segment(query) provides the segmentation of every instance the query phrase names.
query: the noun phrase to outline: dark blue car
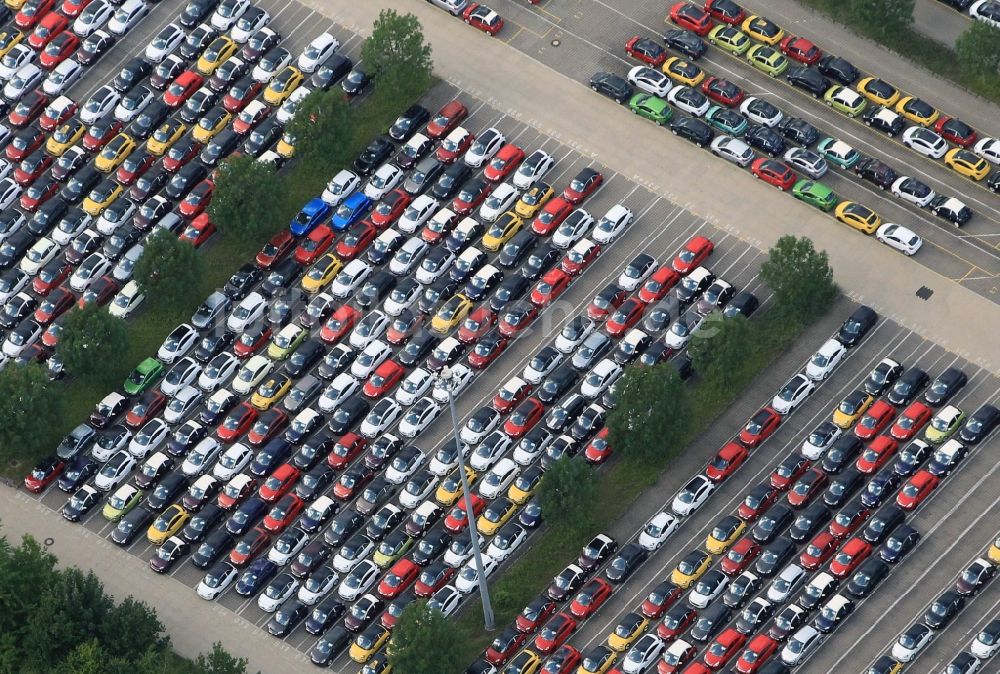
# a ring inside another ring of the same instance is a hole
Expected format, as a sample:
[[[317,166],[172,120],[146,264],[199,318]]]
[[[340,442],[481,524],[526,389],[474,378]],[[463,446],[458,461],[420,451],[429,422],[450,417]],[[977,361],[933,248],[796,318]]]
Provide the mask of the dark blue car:
[[[337,231],[343,231],[358,221],[365,215],[372,204],[372,200],[359,190],[355,192],[342,202],[338,208],[332,219],[332,228]]]
[[[290,456],[292,452],[293,446],[289,441],[282,437],[271,439],[257,454],[250,466],[250,473],[256,477],[261,478],[273,472],[280,464],[285,462]]]
[[[307,235],[317,226],[327,219],[332,211],[332,206],[318,197],[314,197],[307,203],[293,219],[290,226],[290,230],[293,235],[299,237]]]
[[[276,574],[279,568],[277,564],[263,557],[257,559],[246,569],[237,582],[235,587],[235,591],[242,596],[253,596],[265,586]]]
[[[269,508],[269,504],[256,495],[241,503],[238,507],[227,520],[225,526],[226,531],[235,536],[240,536],[251,530],[258,521],[262,518]]]
[[[75,457],[71,463],[65,468],[57,483],[59,489],[68,493],[74,492],[96,473],[99,467],[96,461],[87,455],[82,454]]]

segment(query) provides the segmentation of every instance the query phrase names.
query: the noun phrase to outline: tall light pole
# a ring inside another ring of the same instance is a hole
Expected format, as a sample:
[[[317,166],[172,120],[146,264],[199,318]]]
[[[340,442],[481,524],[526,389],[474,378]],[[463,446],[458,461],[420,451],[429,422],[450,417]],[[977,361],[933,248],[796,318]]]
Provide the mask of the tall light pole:
[[[474,513],[472,497],[466,474],[465,458],[460,433],[453,392],[454,384],[452,371],[448,366],[444,366],[439,373],[436,380],[436,386],[447,392],[448,402],[450,410],[456,452],[458,457],[458,470],[462,487],[471,546],[472,546],[483,610],[485,630],[492,632],[495,628],[495,621],[488,588],[479,542],[479,536],[474,518]]]

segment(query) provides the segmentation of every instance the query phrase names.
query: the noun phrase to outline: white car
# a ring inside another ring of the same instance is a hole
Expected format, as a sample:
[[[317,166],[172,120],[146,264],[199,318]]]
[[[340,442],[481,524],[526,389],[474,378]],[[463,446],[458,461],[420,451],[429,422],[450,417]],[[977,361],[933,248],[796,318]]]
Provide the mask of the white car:
[[[0,180],[0,209],[6,209],[11,206],[16,202],[23,192],[23,187],[10,177]]]
[[[269,550],[267,555],[267,559],[280,566],[284,566],[297,554],[302,550],[309,541],[309,535],[300,529],[293,527],[282,534],[275,542]]]
[[[582,240],[594,224],[594,219],[587,211],[581,208],[577,208],[561,223],[553,234],[551,240],[553,246],[560,249],[566,249]]]
[[[230,33],[232,40],[239,44],[245,44],[258,31],[266,27],[272,18],[266,10],[256,7],[249,7],[240,17],[232,28]]]
[[[457,399],[460,394],[470,385],[475,378],[476,374],[472,369],[462,363],[458,363],[450,368],[451,374],[450,385],[453,396]],[[432,392],[433,399],[443,405],[448,404],[449,399],[448,390],[442,386],[434,386]]]
[[[377,367],[387,360],[392,354],[392,346],[381,340],[372,340],[357,357],[351,367],[350,371],[351,375],[360,380],[367,379]]]
[[[795,666],[802,662],[819,644],[824,636],[811,625],[804,625],[797,630],[788,640],[780,654],[781,661],[788,666]]]
[[[285,601],[292,596],[296,594],[300,586],[300,582],[293,576],[287,573],[283,573],[272,580],[258,597],[257,605],[260,609],[268,613],[274,612]]]
[[[712,153],[742,167],[748,166],[754,160],[756,156],[752,148],[745,142],[737,138],[722,134],[714,138],[710,145],[710,149]]]
[[[223,0],[223,2],[217,7],[210,20],[212,27],[221,32],[229,31],[243,15],[250,6],[249,0]]]
[[[91,284],[110,272],[113,266],[113,262],[105,257],[100,251],[96,251],[88,255],[70,277],[69,282],[70,288],[76,292],[81,293],[87,290]],[[22,269],[27,272],[22,265]]]
[[[974,149],[975,153],[985,158],[995,165],[1000,165],[1000,140],[990,137],[986,137],[981,139],[975,144]]]
[[[430,218],[440,207],[439,201],[427,195],[419,195],[407,206],[396,225],[398,229],[408,234],[412,234],[425,224]]]
[[[467,165],[474,168],[478,168],[482,166],[492,158],[506,142],[506,137],[500,130],[494,127],[490,127],[481,133],[473,142],[465,155],[464,160]]]
[[[240,361],[231,352],[223,352],[218,354],[207,363],[198,380],[198,386],[206,392],[213,392],[227,383],[235,374],[240,366]]]
[[[804,568],[795,563],[791,563],[786,566],[770,585],[767,592],[767,597],[768,601],[779,604],[788,601],[808,579],[808,574]]]
[[[480,208],[480,215],[481,219],[487,222],[493,222],[502,214],[512,208],[520,196],[520,192],[514,187],[507,183],[498,184],[486,199]]]
[[[27,319],[11,332],[3,343],[2,349],[2,353],[9,358],[16,358],[26,349],[36,342],[40,337],[42,333],[42,326],[32,319]]]
[[[338,596],[345,601],[353,601],[362,595],[376,583],[381,575],[382,571],[372,560],[364,559],[351,570],[338,587]]]
[[[830,338],[821,347],[810,359],[805,371],[806,376],[815,381],[824,380],[830,376],[835,368],[840,364],[847,353],[847,348],[837,340]]]
[[[380,338],[386,331],[391,323],[390,318],[380,311],[376,310],[365,315],[358,323],[352,331],[349,337],[349,344],[356,349],[362,349],[375,340]]]
[[[662,657],[667,664],[671,664],[669,658],[673,657],[670,653],[671,649],[679,653],[677,663],[679,667],[680,658],[690,650],[691,645],[683,640],[679,640],[670,645],[668,650],[666,643],[656,634],[650,633],[642,635],[628,651],[622,660],[621,671],[625,674],[637,674],[654,669],[653,665]]]
[[[423,502],[431,498],[438,485],[438,479],[428,470],[424,470],[416,474],[410,479],[406,483],[400,493],[399,500],[400,505],[404,508],[411,509],[417,508]]]
[[[902,176],[894,181],[890,188],[891,193],[896,197],[922,208],[926,207],[936,197],[936,192],[924,183],[918,180],[908,176]]]
[[[299,589],[297,595],[297,599],[308,606],[314,605],[321,599],[332,591],[337,585],[340,580],[340,575],[334,570],[327,566],[321,566],[309,576]]]
[[[633,221],[634,217],[633,213],[622,204],[617,204],[607,211],[605,215],[599,220],[591,236],[594,241],[600,244],[605,244],[610,243],[626,230]]]
[[[664,343],[669,347],[675,350],[680,349],[687,345],[697,331],[704,325],[705,317],[695,311],[688,310],[673,322],[663,336]]]
[[[83,123],[90,125],[102,119],[113,111],[121,99],[121,94],[112,87],[108,85],[104,85],[97,90],[83,105],[79,113],[80,119]]]
[[[114,16],[115,10],[113,5],[105,0],[91,0],[84,8],[74,22],[72,28],[73,32],[82,39],[87,37],[105,25]]]
[[[33,60],[36,54],[32,49],[25,44],[15,44],[0,60],[0,80],[5,82],[11,79],[16,72],[23,66]]]
[[[684,517],[688,516],[702,506],[716,489],[716,485],[703,474],[698,474],[675,496],[670,510],[677,516]]]
[[[551,170],[554,165],[554,158],[547,153],[541,150],[537,150],[523,160],[512,178],[512,182],[515,187],[522,189],[526,189],[530,187],[537,181],[541,179]]]
[[[227,321],[227,328],[233,332],[240,333],[246,330],[254,323],[261,320],[268,308],[268,304],[266,298],[258,292],[254,291],[247,295],[233,310]]]
[[[464,564],[458,573],[454,585],[457,591],[464,595],[470,594],[478,589],[479,578],[475,560],[470,560]],[[488,554],[484,554],[482,557],[484,576],[488,578],[495,571],[498,566],[498,561]]]
[[[909,662],[915,659],[920,652],[932,641],[935,635],[933,630],[922,623],[917,623],[912,625],[898,637],[891,650],[892,657],[901,662]]]
[[[211,474],[218,479],[224,481],[230,481],[243,471],[250,463],[253,458],[253,450],[249,447],[241,443],[235,443],[226,449],[219,458],[212,469]]]
[[[411,274],[429,250],[430,246],[419,236],[412,236],[403,244],[390,261],[388,267],[389,271],[395,275],[400,276],[405,276]]]
[[[772,128],[778,125],[784,117],[783,113],[779,109],[769,102],[757,97],[751,96],[746,98],[740,106],[740,112],[751,121],[769,128]]]
[[[98,436],[97,441],[92,447],[91,452],[94,459],[99,462],[104,462],[117,452],[127,448],[134,434],[124,425],[117,424]],[[156,452],[143,466],[144,474],[146,466],[150,466],[154,475],[162,462],[173,461],[160,452]],[[161,457],[162,461],[156,458]]]
[[[244,363],[233,380],[232,389],[235,393],[242,395],[248,395],[270,374],[274,367],[274,363],[265,356],[257,354]]]
[[[308,44],[299,57],[297,64],[299,69],[304,73],[312,73],[334,53],[340,46],[340,42],[333,36],[329,33],[325,32],[315,38]]]
[[[222,446],[218,440],[212,437],[208,437],[203,439],[189,452],[181,466],[181,472],[185,475],[190,477],[202,475],[207,472],[209,465],[215,462],[221,450]]]
[[[79,63],[73,59],[66,59],[48,73],[42,85],[42,89],[44,93],[50,96],[58,96],[63,94],[71,88],[82,76],[85,68]],[[87,6],[92,6],[97,3],[96,0]]]
[[[453,264],[456,258],[455,254],[443,246],[439,246],[432,249],[422,260],[414,275],[417,282],[425,286],[433,284],[448,272]]]
[[[588,373],[580,389],[580,394],[586,398],[593,400],[599,397],[616,381],[625,373],[621,366],[609,358],[604,358]]]
[[[878,228],[875,234],[876,239],[880,242],[908,256],[914,255],[922,246],[922,238],[914,232],[903,226],[893,223],[885,223]]]
[[[527,532],[521,525],[515,522],[511,522],[501,528],[493,538],[486,550],[486,555],[499,563],[511,557],[516,551],[527,539]]]
[[[336,376],[331,383],[323,392],[317,403],[317,407],[321,412],[328,413],[333,412],[348,398],[360,389],[361,384],[350,373],[344,372]]]
[[[640,90],[644,92],[652,94],[659,97],[666,97],[673,87],[671,80],[661,71],[645,66],[638,65],[632,68],[629,72],[627,76],[628,81]]]
[[[333,206],[337,206],[352,193],[358,189],[362,182],[360,177],[352,171],[342,169],[329,181],[321,196],[323,201]]]
[[[360,426],[360,434],[367,438],[372,438],[388,430],[395,422],[403,412],[403,408],[392,398],[384,398],[375,405],[362,422]]]
[[[26,93],[40,84],[46,74],[35,64],[28,62],[21,66],[9,79],[3,89],[3,96],[9,101],[14,102],[18,100]],[[81,112],[81,120],[85,121]]]
[[[337,275],[334,279],[329,288],[329,293],[335,297],[343,300],[349,296],[362,285],[372,272],[372,268],[366,261],[357,258],[350,261]]]
[[[36,275],[40,269],[51,261],[61,250],[60,246],[54,241],[47,237],[42,237],[33,244],[24,255],[19,264],[19,268],[26,274],[30,276]]]
[[[208,601],[214,600],[218,597],[231,585],[235,582],[238,576],[238,569],[228,562],[223,562],[211,568],[199,583],[196,589],[198,596]]]
[[[399,424],[398,431],[402,437],[413,438],[423,431],[440,416],[444,408],[432,398],[424,396],[413,405]]]
[[[147,88],[143,86],[135,86],[127,91],[115,109],[113,113],[116,119],[126,124],[132,122],[154,99],[152,92]],[[110,160],[114,157],[106,157]]]
[[[135,434],[129,443],[128,450],[133,456],[139,459],[143,459],[151,453],[157,451],[166,440],[169,434],[169,428],[165,421],[159,418],[153,418],[144,424]]]
[[[307,86],[300,86],[292,92],[291,96],[283,102],[275,116],[279,124],[285,125],[294,118],[295,113],[302,101],[312,93],[312,89]]]
[[[197,331],[189,324],[184,323],[177,326],[165,339],[163,343],[157,352],[157,359],[166,364],[172,364],[176,360],[186,355],[196,344],[199,338]]]
[[[126,0],[119,7],[112,18],[108,22],[107,27],[109,32],[117,36],[122,36],[128,32],[138,24],[149,12],[149,8],[144,0]]]
[[[596,325],[593,320],[582,314],[565,324],[554,342],[555,348],[565,354],[573,353],[596,329]]]
[[[371,199],[376,201],[382,198],[402,181],[404,174],[400,168],[390,163],[386,163],[379,167],[375,172],[368,180],[363,189],[363,193]]]
[[[695,583],[688,596],[688,601],[693,607],[703,609],[707,607],[714,599],[718,597],[724,592],[729,580],[728,576],[722,573],[720,570],[712,569],[705,574]]]
[[[549,375],[563,362],[565,355],[553,346],[547,346],[542,348],[539,352],[535,354],[525,367],[522,373],[522,378],[529,383],[533,385],[538,385],[542,383],[543,379]]]
[[[475,412],[467,421],[460,432],[460,440],[471,445],[477,444],[495,430],[502,420],[502,415],[490,406],[484,406]]]
[[[470,467],[478,472],[482,472],[488,470],[508,452],[513,444],[513,438],[498,430],[490,433],[473,452],[469,460]]]
[[[977,0],[968,9],[969,16],[990,26],[1000,29],[1000,5],[994,0]]]
[[[370,555],[375,551],[375,543],[365,535],[356,535],[347,541],[333,558],[332,565],[336,570],[342,573],[349,573],[360,564]],[[391,505],[387,507],[391,510],[399,510]]]
[[[203,367],[191,357],[186,357],[176,363],[165,376],[161,384],[161,391],[171,397],[164,413],[164,419],[169,423],[177,423],[199,402],[204,395],[193,386]]]
[[[825,158],[812,150],[798,147],[794,147],[786,151],[783,158],[787,162],[792,166],[800,170],[811,178],[816,179],[822,178],[830,168]]]
[[[911,126],[904,131],[902,135],[902,141],[905,146],[909,147],[918,153],[936,159],[940,159],[948,151],[949,147],[948,142],[936,132],[928,128],[920,126]]]
[[[636,290],[658,267],[657,261],[652,257],[646,254],[641,254],[630,262],[617,279],[617,283],[620,288],[629,292]]]
[[[638,542],[640,546],[647,550],[651,551],[659,549],[670,536],[672,535],[679,525],[678,519],[673,515],[665,511],[661,511],[655,515],[647,522],[639,536]]]
[[[1000,618],[993,620],[985,626],[977,635],[970,645],[970,652],[977,658],[981,660],[985,660],[990,658],[1000,652]]]
[[[119,487],[137,466],[136,460],[128,451],[118,451],[104,464],[94,479],[94,486],[102,492],[108,492]]]
[[[160,31],[147,46],[145,50],[145,60],[154,64],[162,62],[166,57],[174,52],[186,38],[186,33],[179,25],[172,23],[165,26]]]
[[[478,493],[484,500],[492,500],[505,492],[517,477],[520,471],[518,466],[512,459],[504,458],[497,462],[483,478],[478,481]]]
[[[451,616],[457,609],[463,597],[461,593],[456,589],[454,585],[445,585],[432,595],[428,602],[428,607],[435,609],[446,617]]]
[[[711,103],[707,97],[696,89],[685,86],[677,86],[672,89],[667,97],[668,101],[682,111],[696,117],[703,117],[711,107]]]
[[[806,458],[812,461],[817,461],[822,458],[828,448],[843,434],[844,431],[830,421],[825,421],[815,428],[803,443],[800,449],[800,453]]]
[[[429,391],[433,386],[435,382],[435,376],[422,367],[417,367],[404,378],[395,392],[395,398],[400,405],[405,406],[410,406],[419,398]]]
[[[779,391],[773,398],[771,406],[778,413],[784,415],[791,413],[795,409],[811,395],[817,386],[813,380],[800,373],[793,376]]]

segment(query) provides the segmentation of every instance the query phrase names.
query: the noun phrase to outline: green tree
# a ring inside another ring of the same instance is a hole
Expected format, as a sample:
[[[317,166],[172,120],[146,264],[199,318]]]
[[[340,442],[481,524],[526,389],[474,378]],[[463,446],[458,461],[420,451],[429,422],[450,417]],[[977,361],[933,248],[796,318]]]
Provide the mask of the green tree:
[[[973,21],[968,28],[956,40],[955,47],[961,66],[967,73],[982,77],[990,76],[1000,78],[998,71],[1000,67],[1000,30],[982,22]]]
[[[728,318],[723,318],[716,312],[707,319],[708,324],[695,334],[688,348],[688,353],[692,360],[693,366],[701,379],[701,385],[710,388],[714,393],[731,394],[737,388],[743,385],[756,364],[749,354],[756,346],[757,334],[746,318],[741,315]]]
[[[225,650],[220,642],[215,642],[211,652],[207,654],[200,654],[195,662],[195,669],[193,674],[246,674],[247,659],[234,657]]]
[[[462,661],[460,640],[455,638],[453,623],[440,612],[429,607],[426,601],[417,601],[408,605],[401,614],[393,630],[387,650],[388,660],[394,672],[401,674],[456,674],[462,671],[467,663]]]
[[[913,12],[916,0],[850,0],[849,7],[851,15],[864,26],[871,35],[877,38],[897,38],[907,33],[913,21]]]
[[[96,638],[79,644],[66,655],[56,667],[46,671],[53,671],[57,674],[124,674],[130,670],[130,664],[119,658],[112,658]]]
[[[5,537],[0,537],[0,671],[9,672],[18,671],[21,663],[28,618],[36,608],[40,598],[39,589],[53,585],[57,572],[55,568],[56,558],[45,550],[34,538],[26,535],[18,546],[12,546]]]
[[[111,315],[106,309],[92,303],[81,309],[70,312],[66,317],[63,324],[63,331],[57,346],[57,352],[62,358],[67,369],[75,375],[83,377],[95,377],[103,381],[116,373],[107,364],[117,361],[128,348],[128,333],[124,321]]]
[[[693,406],[690,390],[670,362],[650,367],[630,366],[616,384],[617,405],[608,417],[609,444],[628,461],[650,462],[658,466],[664,458],[672,457],[684,447]]]
[[[182,311],[190,308],[196,302],[202,269],[202,260],[193,246],[179,240],[175,234],[165,230],[158,230],[147,238],[142,254],[136,263],[134,271],[134,277],[148,301],[172,311]]]
[[[429,86],[433,77],[433,64],[430,47],[423,34],[422,27],[417,17],[409,13],[401,15],[392,9],[384,9],[373,25],[372,33],[362,46],[361,59],[367,71],[375,81],[376,87],[404,100],[415,98]]]
[[[286,189],[282,178],[268,165],[250,156],[229,157],[221,164],[215,178],[216,187],[212,200],[208,206],[208,213],[213,223],[227,236],[234,236],[244,239],[258,239],[289,223],[283,221]]]
[[[116,606],[112,607],[99,627],[98,634],[104,650],[111,656],[134,661],[141,659],[149,648],[163,651],[169,644],[169,638],[164,635],[164,626],[159,620],[154,610],[144,603],[129,596]]]
[[[353,112],[347,101],[337,91],[317,89],[306,96],[299,105],[295,115],[288,125],[287,130],[295,139],[296,155],[297,160],[327,174],[329,166],[345,163],[348,158],[345,154],[346,149],[353,145],[344,140],[350,137],[355,123]]]
[[[805,237],[784,236],[770,249],[768,259],[761,266],[761,278],[773,289],[776,308],[784,317],[807,324],[826,312],[839,293],[826,251],[815,251],[811,240]]]
[[[59,436],[56,421],[62,418],[63,396],[55,384],[49,381],[45,366],[35,363],[22,366],[11,364],[0,370],[0,461],[33,461],[51,452]]]
[[[596,488],[594,471],[581,456],[571,457],[564,456],[552,464],[546,471],[538,487],[538,496],[544,517],[551,523],[575,526],[585,525],[593,511]]]

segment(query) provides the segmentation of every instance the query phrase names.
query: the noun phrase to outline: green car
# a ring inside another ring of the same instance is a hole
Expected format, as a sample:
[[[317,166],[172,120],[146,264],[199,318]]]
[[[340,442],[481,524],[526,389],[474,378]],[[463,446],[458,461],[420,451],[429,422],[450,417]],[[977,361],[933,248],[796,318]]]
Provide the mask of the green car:
[[[672,110],[664,100],[650,94],[641,93],[633,96],[628,104],[633,113],[650,120],[661,126],[667,123],[672,118]]]
[[[955,433],[965,418],[965,412],[953,405],[948,405],[937,412],[931,420],[925,431],[925,439],[929,442],[936,444],[942,443]]]
[[[308,331],[296,324],[290,323],[283,328],[278,334],[273,337],[272,342],[268,348],[267,355],[271,359],[276,361],[283,360],[289,356],[308,336]]]
[[[129,484],[124,484],[108,497],[108,501],[104,506],[102,512],[103,517],[111,522],[118,522],[140,502],[144,498],[145,493],[133,485]]]
[[[824,95],[823,99],[827,105],[852,118],[856,117],[863,112],[867,104],[867,100],[859,93],[850,88],[839,85],[836,85],[829,88]]]
[[[412,546],[415,540],[400,529],[391,533],[383,540],[379,544],[372,558],[373,563],[382,568],[387,568],[403,557]]]
[[[136,395],[142,393],[154,385],[159,378],[163,375],[165,368],[164,364],[155,358],[150,357],[143,360],[130,374],[124,383],[124,390],[127,395]]]
[[[792,192],[794,197],[805,202],[810,205],[823,211],[828,212],[834,208],[838,201],[837,195],[827,187],[821,183],[810,180],[803,179],[798,181],[793,187]]]
[[[818,144],[816,149],[826,160],[836,164],[844,169],[851,169],[861,158],[860,153],[852,147],[844,142],[831,137],[825,137]]]
[[[708,35],[709,42],[737,56],[742,56],[749,50],[753,43],[751,39],[743,32],[734,26],[726,24],[720,24],[711,30]]]
[[[788,59],[778,50],[770,46],[761,44],[757,44],[750,48],[746,55],[746,59],[752,66],[765,73],[773,77],[777,77],[783,73],[788,69],[789,65]]]
[[[739,137],[746,131],[749,125],[748,121],[741,115],[735,111],[725,107],[716,105],[711,107],[706,114],[705,118],[712,126],[733,137]]]

